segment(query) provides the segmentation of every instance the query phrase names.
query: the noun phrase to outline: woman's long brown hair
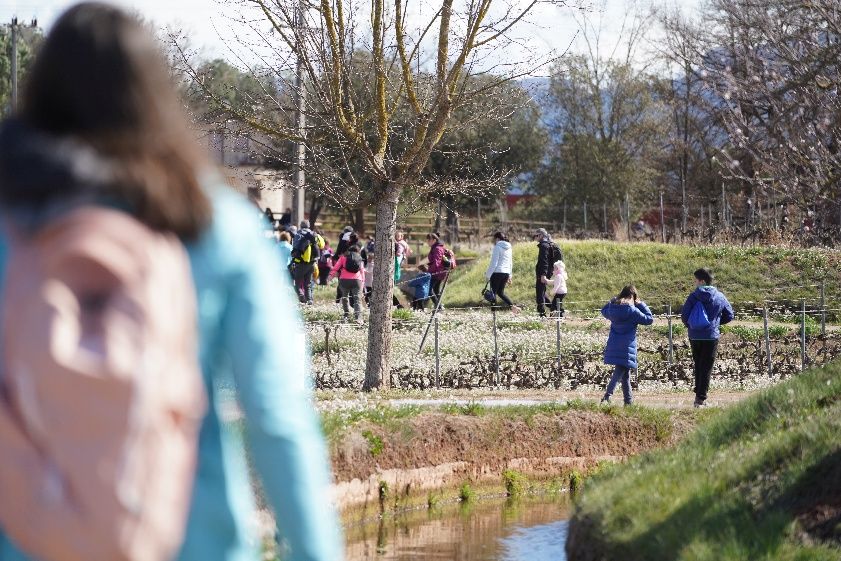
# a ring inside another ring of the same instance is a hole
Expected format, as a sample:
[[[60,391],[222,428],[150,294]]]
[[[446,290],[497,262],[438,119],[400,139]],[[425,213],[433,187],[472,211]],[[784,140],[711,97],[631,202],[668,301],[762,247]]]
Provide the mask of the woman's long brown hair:
[[[29,76],[22,99],[21,120],[33,128],[55,136],[75,138],[93,147],[111,166],[116,177],[108,194],[125,203],[137,218],[153,229],[172,232],[185,239],[195,239],[211,220],[210,202],[200,186],[199,177],[206,165],[183,112],[159,45],[141,22],[117,8],[102,3],[82,3],[68,9],[55,24],[42,46]]]

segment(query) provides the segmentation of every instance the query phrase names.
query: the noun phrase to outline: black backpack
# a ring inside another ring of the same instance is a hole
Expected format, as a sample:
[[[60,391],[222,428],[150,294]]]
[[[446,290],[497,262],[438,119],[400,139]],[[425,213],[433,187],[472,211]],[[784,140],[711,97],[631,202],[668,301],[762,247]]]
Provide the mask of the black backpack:
[[[313,263],[317,261],[320,255],[314,234],[310,231],[305,234],[303,234],[293,248],[290,256],[297,262],[306,263]]]
[[[552,250],[551,257],[550,266],[554,265],[555,262],[559,261],[563,261],[563,254],[561,248],[555,243],[551,243],[551,252]]]
[[[361,269],[362,263],[362,259],[359,253],[355,251],[349,251],[344,254],[345,260],[344,270],[345,270],[351,273],[358,273]]]

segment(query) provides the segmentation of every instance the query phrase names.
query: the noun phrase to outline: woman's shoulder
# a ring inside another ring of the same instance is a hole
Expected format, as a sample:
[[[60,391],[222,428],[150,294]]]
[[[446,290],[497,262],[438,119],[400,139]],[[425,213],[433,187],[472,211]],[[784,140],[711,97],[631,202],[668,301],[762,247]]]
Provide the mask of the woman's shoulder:
[[[226,186],[212,184],[204,189],[210,200],[212,208],[212,220],[198,240],[187,246],[194,259],[205,257],[213,260],[217,265],[232,264],[253,258],[252,251],[271,246],[261,231],[262,217],[260,211],[243,197]]]

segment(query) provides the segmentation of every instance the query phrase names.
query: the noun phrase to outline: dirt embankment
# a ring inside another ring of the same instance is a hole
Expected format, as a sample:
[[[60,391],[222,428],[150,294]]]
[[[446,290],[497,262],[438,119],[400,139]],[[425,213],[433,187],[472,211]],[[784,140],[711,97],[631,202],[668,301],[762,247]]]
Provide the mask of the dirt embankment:
[[[387,508],[404,504],[414,496],[427,496],[431,491],[463,485],[501,484],[504,470],[514,470],[531,479],[547,480],[568,474],[572,470],[586,471],[601,461],[614,461],[672,442],[687,432],[693,424],[690,415],[676,412],[649,416],[618,413],[614,411],[568,410],[568,411],[527,415],[498,413],[474,416],[430,412],[384,424],[363,421],[347,429],[333,440],[331,452],[336,483],[334,487],[336,504],[342,509],[352,506]]]

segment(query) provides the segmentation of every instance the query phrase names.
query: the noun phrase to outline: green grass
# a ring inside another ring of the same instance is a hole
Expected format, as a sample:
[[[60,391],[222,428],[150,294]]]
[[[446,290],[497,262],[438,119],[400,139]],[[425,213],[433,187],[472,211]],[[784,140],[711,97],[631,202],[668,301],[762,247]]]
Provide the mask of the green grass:
[[[616,417],[637,419],[643,426],[653,429],[658,441],[666,441],[671,435],[674,418],[681,417],[693,422],[707,417],[713,414],[714,410],[687,411],[639,406],[624,407],[616,405],[602,407],[595,401],[574,399],[563,403],[547,403],[532,405],[486,406],[476,402],[435,406],[405,406],[395,407],[379,405],[369,409],[359,409],[322,413],[321,418],[323,431],[328,440],[333,440],[341,436],[344,431],[364,422],[382,427],[390,432],[399,432],[405,428],[405,421],[426,412],[437,412],[452,415],[483,417],[493,416],[506,419],[523,419],[529,426],[536,415],[553,416],[560,416],[572,411],[589,411]],[[382,452],[383,441],[366,430],[363,435],[368,441],[372,451]]]
[[[759,394],[712,417],[675,448],[648,453],[623,465],[608,467],[587,481],[577,503],[572,531],[571,548],[589,552],[587,559],[727,561],[746,560],[841,560],[841,549],[802,538],[795,515],[823,502],[838,506],[841,484],[841,362],[808,372]],[[841,528],[835,527],[836,540]]]
[[[815,249],[789,249],[769,247],[732,247],[728,246],[694,247],[653,243],[619,243],[603,241],[565,241],[560,241],[568,269],[569,300],[575,302],[589,301],[584,307],[595,310],[628,283],[635,283],[645,301],[652,305],[656,313],[661,313],[668,302],[677,310],[682,305],[689,291],[694,288],[693,271],[700,267],[709,267],[716,277],[716,284],[738,308],[745,309],[765,299],[795,301],[801,298],[813,299],[818,297],[818,288],[776,290],[777,288],[815,284],[826,278],[827,302],[841,302],[841,286],[835,273],[841,266],[841,252]],[[447,288],[446,303],[452,306],[478,305],[489,256],[485,255],[470,265],[457,269]],[[534,266],[537,255],[536,244],[523,243],[514,245],[514,280],[507,292],[515,302],[533,306],[534,294]],[[572,309],[583,307],[573,304]]]

